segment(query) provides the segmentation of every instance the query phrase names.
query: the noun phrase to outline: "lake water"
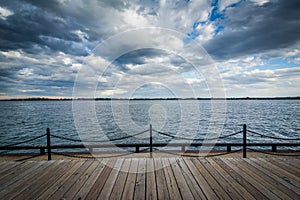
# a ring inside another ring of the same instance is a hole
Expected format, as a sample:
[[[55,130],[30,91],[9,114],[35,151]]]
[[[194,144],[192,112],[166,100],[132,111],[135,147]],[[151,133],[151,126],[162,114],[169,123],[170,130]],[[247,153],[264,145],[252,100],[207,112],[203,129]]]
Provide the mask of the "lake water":
[[[177,140],[158,134],[155,130],[175,136],[190,138],[201,138],[228,135],[242,130],[243,124],[247,124],[248,129],[268,136],[288,138],[300,138],[300,116],[299,112],[300,108],[300,100],[230,100],[224,101],[216,100],[212,101],[208,100],[133,100],[127,101],[125,100],[113,101],[0,101],[0,136],[1,146],[8,145],[13,143],[23,141],[44,134],[47,128],[51,128],[51,133],[60,136],[77,139],[100,140],[106,139],[110,140],[117,138],[135,134],[148,129],[151,123],[153,127],[153,142],[192,142],[181,139]],[[149,130],[143,134],[114,143],[128,143],[143,142],[147,143],[149,140]],[[276,140],[258,136],[248,133],[248,138],[249,142],[300,142],[298,141],[290,141]],[[220,139],[217,142],[242,142],[242,133],[228,138]],[[27,144],[40,145],[46,145],[45,137]],[[52,144],[67,144],[72,142],[52,138]]]

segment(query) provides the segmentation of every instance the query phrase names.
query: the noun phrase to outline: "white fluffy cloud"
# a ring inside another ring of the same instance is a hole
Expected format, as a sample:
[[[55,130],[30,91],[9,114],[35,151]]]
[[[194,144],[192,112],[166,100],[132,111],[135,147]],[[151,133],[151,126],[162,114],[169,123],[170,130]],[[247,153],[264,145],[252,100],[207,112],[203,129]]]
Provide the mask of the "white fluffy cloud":
[[[221,0],[219,1],[218,2],[219,6],[219,10],[222,11],[229,6],[237,3],[241,1],[239,0]]]
[[[261,6],[271,1],[269,0],[250,0],[250,1],[259,6]]]
[[[7,17],[14,14],[13,13],[13,12],[5,8],[0,6],[0,18],[4,20],[6,20]]]

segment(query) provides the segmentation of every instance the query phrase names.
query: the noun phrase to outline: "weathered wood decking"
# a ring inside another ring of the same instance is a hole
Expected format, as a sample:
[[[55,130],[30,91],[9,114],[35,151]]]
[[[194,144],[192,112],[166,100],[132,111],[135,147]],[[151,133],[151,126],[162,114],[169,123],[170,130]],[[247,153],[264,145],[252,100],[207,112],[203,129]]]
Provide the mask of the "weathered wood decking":
[[[213,158],[199,159],[177,158],[134,158],[130,159],[107,159],[91,161],[85,160],[28,161],[24,162],[0,162],[0,199],[96,199],[300,199],[300,159],[296,158],[252,158],[248,159],[232,158]]]

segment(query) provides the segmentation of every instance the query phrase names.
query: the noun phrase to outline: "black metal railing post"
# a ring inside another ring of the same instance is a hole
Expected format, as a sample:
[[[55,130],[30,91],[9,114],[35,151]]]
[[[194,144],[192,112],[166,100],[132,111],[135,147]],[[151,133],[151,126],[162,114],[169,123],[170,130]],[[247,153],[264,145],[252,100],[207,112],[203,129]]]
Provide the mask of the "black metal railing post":
[[[277,151],[277,147],[276,144],[273,144],[272,147],[272,152],[276,152]]]
[[[247,128],[246,124],[243,124],[243,158],[245,158],[247,157],[246,153],[247,155]]]
[[[40,150],[40,155],[45,155],[45,148],[41,147]]]
[[[51,147],[50,132],[50,128],[47,128],[47,146],[48,160],[52,160],[51,155]]]
[[[153,148],[152,150],[152,124],[150,124],[150,138],[148,139],[150,139],[149,143],[150,141],[150,158],[152,158],[153,157],[152,152]]]

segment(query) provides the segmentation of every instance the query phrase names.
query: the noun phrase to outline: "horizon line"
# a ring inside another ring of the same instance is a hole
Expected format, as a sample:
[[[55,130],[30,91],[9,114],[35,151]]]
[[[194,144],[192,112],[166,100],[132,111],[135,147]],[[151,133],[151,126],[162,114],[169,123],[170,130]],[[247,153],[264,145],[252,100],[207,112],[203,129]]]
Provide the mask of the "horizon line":
[[[93,100],[97,101],[102,100],[300,100],[300,96],[288,96],[284,97],[223,97],[188,97],[184,98],[178,97],[152,97],[154,98],[148,97],[143,97],[129,98],[121,97],[117,98],[103,97],[88,98],[82,97],[84,98],[61,97],[63,98],[57,97],[34,97],[16,98],[4,99],[0,99],[0,101],[40,101],[47,100],[49,101],[54,100],[52,101],[59,100],[63,100],[67,101],[74,100]]]

